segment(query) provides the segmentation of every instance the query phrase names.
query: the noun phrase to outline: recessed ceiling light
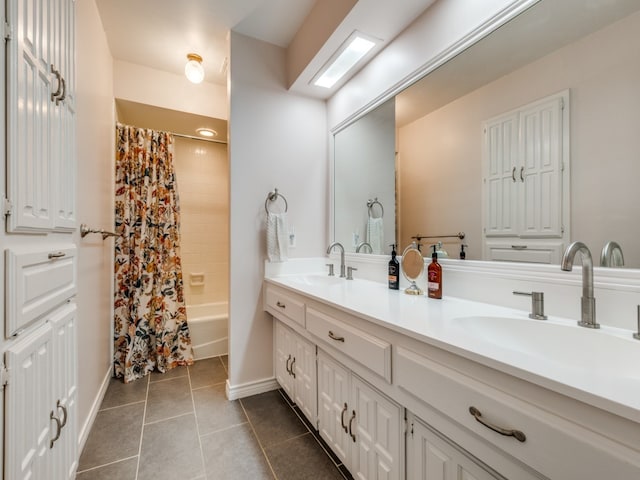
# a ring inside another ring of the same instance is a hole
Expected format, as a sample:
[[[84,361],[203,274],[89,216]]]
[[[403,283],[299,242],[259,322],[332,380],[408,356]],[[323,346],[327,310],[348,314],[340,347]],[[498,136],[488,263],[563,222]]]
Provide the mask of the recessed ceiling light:
[[[217,136],[217,132],[215,130],[208,128],[199,128],[195,130],[201,136],[209,138]]]
[[[204,69],[202,64],[203,58],[199,55],[194,53],[190,53],[186,55],[188,60],[185,66],[185,74],[188,79],[193,83],[197,84],[202,82],[205,74]]]
[[[314,85],[325,88],[331,88],[346,74],[356,66],[376,45],[377,41],[357,31],[355,31],[341,46],[314,78],[312,82]]]

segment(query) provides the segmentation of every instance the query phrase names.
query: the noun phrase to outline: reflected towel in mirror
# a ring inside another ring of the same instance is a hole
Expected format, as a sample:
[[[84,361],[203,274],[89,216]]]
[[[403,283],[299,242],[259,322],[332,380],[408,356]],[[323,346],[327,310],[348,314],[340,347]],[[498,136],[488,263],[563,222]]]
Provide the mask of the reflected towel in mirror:
[[[367,223],[367,242],[371,245],[373,254],[383,254],[384,240],[384,231],[383,218],[379,217],[375,218],[369,217]]]
[[[287,260],[288,256],[288,231],[286,213],[276,213],[268,212],[267,217],[267,227],[266,231],[267,239],[267,252],[269,261],[274,262],[283,262]]]

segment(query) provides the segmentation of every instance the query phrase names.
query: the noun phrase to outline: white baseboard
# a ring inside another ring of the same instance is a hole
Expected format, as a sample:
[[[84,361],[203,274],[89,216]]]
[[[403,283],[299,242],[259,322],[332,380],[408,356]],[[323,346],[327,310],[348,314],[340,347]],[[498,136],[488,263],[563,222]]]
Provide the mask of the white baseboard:
[[[99,391],[93,403],[88,416],[78,435],[78,457],[80,456],[88,437],[107,390],[112,374],[113,369],[110,365],[105,375]]]
[[[274,376],[273,378],[269,378],[243,384],[231,386],[227,378],[225,389],[226,395],[228,400],[234,400],[274,390],[280,388]]]

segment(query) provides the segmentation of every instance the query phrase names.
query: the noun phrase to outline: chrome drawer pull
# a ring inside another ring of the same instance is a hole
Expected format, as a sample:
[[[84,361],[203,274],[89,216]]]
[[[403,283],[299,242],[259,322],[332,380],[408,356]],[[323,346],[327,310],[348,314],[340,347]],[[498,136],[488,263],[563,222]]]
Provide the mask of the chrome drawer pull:
[[[61,433],[62,426],[59,418],[55,416],[53,411],[51,411],[50,415],[50,419],[55,420],[57,427],[57,431],[55,436],[50,442],[50,449],[52,449],[55,443],[59,438]]]
[[[277,301],[276,306],[280,308],[285,309],[286,307],[287,306],[279,301]]]
[[[331,339],[336,341],[343,342],[345,341],[344,337],[340,336],[336,336],[331,330],[330,332],[329,330],[328,335]]]
[[[341,425],[345,433],[348,433],[348,431],[347,427],[344,422],[344,414],[347,412],[348,408],[346,401],[344,404],[344,407],[341,413]]]
[[[511,429],[505,429],[491,424],[484,420],[480,411],[476,407],[472,406],[469,409],[470,414],[480,423],[490,429],[502,435],[507,436],[512,436],[516,438],[519,442],[525,442],[526,436],[522,431]]]
[[[356,442],[356,437],[352,430],[352,425],[353,419],[354,421],[356,417],[356,413],[354,409],[352,412],[352,415],[349,421],[349,429],[348,427],[349,432],[348,432],[354,442]]]
[[[48,254],[48,258],[50,259],[61,258],[66,256],[66,253],[64,252],[58,251],[60,252],[52,252]]]

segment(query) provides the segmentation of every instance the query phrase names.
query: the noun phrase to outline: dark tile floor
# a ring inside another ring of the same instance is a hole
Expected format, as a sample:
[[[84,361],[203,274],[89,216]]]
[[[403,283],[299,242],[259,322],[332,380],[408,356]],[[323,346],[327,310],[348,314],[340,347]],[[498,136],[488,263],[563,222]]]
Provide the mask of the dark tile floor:
[[[176,368],[166,374],[153,374],[126,385],[119,380],[112,379],[80,458],[77,480],[146,480],[181,479],[188,480],[265,479],[288,480],[350,478],[342,465],[337,465],[317,439],[317,433],[299,418],[299,412],[280,391],[273,391],[231,402],[225,398],[226,356],[197,361],[193,366]]]

